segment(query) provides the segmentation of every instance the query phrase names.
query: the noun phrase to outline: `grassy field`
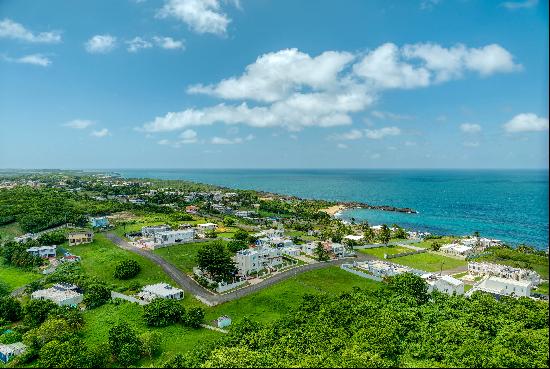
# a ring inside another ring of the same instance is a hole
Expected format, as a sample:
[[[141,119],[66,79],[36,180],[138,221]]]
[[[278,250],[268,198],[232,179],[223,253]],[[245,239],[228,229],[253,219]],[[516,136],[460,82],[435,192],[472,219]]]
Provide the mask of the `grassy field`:
[[[162,257],[177,267],[181,270],[187,273],[191,273],[193,267],[197,265],[196,258],[197,253],[199,249],[205,245],[210,244],[207,242],[200,243],[190,243],[171,246],[154,250],[154,252]]]
[[[298,306],[303,295],[307,293],[323,293],[336,294],[349,291],[355,286],[368,289],[379,288],[381,283],[356,276],[337,267],[331,267],[303,273],[260,291],[236,300],[208,309],[206,316],[207,320],[212,320],[222,315],[229,315],[235,322],[246,316],[261,322],[268,322],[277,319],[294,307]]]
[[[142,318],[142,307],[136,304],[128,303],[123,303],[119,305],[108,304],[95,309],[84,312],[85,326],[83,331],[84,339],[87,343],[96,344],[107,342],[109,328],[118,322],[126,322],[135,329],[139,334],[149,330],[160,332],[162,338],[161,348],[163,353],[176,353],[185,352],[197,347],[200,343],[212,341],[217,339],[223,334],[206,329],[190,329],[178,324],[167,327],[159,328],[150,328],[145,325]],[[147,359],[142,360],[139,364],[146,367],[161,363],[163,359],[155,358],[152,361]]]
[[[93,243],[69,247],[64,245],[71,253],[81,256],[81,264],[85,272],[89,275],[97,277],[112,285],[113,287],[126,288],[133,282],[137,282],[143,285],[153,283],[164,282],[174,284],[170,277],[167,276],[161,268],[149,260],[133,253],[119,248],[101,234],[96,234]],[[140,273],[135,277],[129,280],[121,281],[113,277],[114,269],[118,261],[132,259],[137,261],[141,267]]]
[[[30,271],[26,271],[21,269],[10,266],[5,265],[0,262],[0,281],[6,283],[12,290],[23,286],[35,280],[39,279],[44,276],[35,272]]]
[[[357,249],[357,251],[367,254],[373,255],[381,259],[385,258],[384,257],[384,254],[393,255],[395,254],[414,251],[414,250],[400,246],[382,246],[384,247],[380,247],[365,249]]]
[[[543,282],[545,283],[541,283],[536,290],[533,291],[535,292],[547,295],[549,294],[549,282]]]
[[[423,254],[418,254],[395,258],[390,260],[393,262],[429,272],[434,272],[438,271],[442,268],[444,270],[454,269],[463,266],[467,266],[467,261],[455,259],[431,253],[421,253]]]
[[[2,226],[0,226],[0,240],[5,241],[14,237],[15,237],[19,236],[23,234],[23,232],[18,223],[14,222],[14,223],[7,224]]]
[[[431,248],[432,244],[436,242],[442,245],[444,244],[453,243],[451,242],[457,238],[454,238],[456,237],[446,236],[439,239],[431,239],[416,243],[410,244],[417,247],[427,248]]]

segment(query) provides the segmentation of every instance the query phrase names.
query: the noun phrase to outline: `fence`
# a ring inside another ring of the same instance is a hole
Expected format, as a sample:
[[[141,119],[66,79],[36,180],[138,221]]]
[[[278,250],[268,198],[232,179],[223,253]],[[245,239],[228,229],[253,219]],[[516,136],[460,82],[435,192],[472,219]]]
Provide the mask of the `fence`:
[[[381,282],[383,279],[379,277],[371,275],[370,274],[359,271],[352,268],[353,264],[341,264],[341,269],[361,277]]]
[[[141,300],[135,298],[124,294],[113,291],[111,291],[111,299],[120,298],[130,302],[136,303],[140,305],[144,305],[148,304],[148,302]]]

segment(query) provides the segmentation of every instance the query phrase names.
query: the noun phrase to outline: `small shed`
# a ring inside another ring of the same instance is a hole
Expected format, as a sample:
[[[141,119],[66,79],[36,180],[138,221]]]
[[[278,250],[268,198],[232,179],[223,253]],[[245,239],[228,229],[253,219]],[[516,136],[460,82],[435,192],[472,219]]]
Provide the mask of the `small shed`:
[[[218,328],[223,328],[231,325],[231,321],[232,322],[230,317],[223,315],[225,316],[221,316],[214,321],[214,322]]]

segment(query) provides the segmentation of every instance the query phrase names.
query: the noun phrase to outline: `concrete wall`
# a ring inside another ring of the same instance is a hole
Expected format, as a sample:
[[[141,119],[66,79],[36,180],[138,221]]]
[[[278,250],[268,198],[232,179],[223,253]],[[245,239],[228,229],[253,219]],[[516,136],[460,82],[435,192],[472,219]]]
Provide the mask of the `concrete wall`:
[[[352,265],[350,264],[341,264],[341,269],[361,277],[381,282],[383,279],[379,277],[371,275],[367,273],[361,272],[354,269],[352,269]]]

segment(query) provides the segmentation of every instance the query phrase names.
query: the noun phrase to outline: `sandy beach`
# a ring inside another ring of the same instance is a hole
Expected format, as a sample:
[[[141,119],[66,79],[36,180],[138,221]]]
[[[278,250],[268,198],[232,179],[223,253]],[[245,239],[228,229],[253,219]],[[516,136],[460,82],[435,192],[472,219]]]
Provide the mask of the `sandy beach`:
[[[333,216],[337,213],[347,208],[343,205],[335,205],[324,209],[319,210],[325,212],[330,215]]]

